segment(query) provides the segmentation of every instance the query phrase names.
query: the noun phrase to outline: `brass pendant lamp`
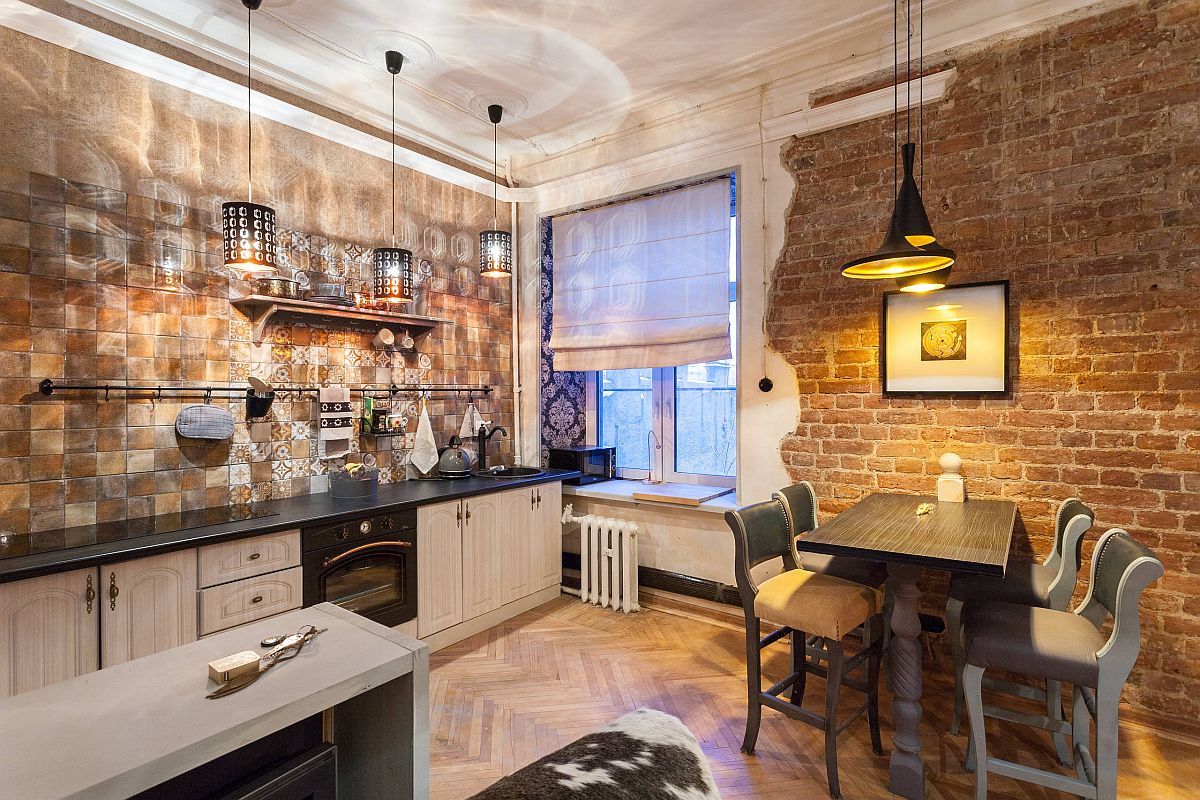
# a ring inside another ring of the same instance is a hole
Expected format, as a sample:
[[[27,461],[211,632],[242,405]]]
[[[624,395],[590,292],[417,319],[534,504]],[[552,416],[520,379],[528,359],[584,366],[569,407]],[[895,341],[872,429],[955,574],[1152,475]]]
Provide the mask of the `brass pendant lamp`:
[[[270,275],[276,271],[277,258],[276,251],[275,211],[270,207],[252,202],[252,163],[251,70],[251,14],[260,7],[262,0],[241,0],[247,10],[247,80],[248,188],[246,201],[225,202],[222,206],[222,229],[224,264],[228,267],[239,270],[248,278]]]
[[[511,235],[508,231],[498,230],[498,126],[503,116],[503,107],[497,104],[488,105],[488,117],[494,128],[494,175],[497,176],[494,185],[494,202],[493,229],[480,232],[480,275],[487,277],[509,278],[512,273],[512,244]]]
[[[917,147],[911,140],[911,32],[908,38],[908,99],[906,105],[907,142],[898,149],[903,161],[903,180],[899,180],[899,164],[894,164],[894,181],[897,187],[895,203],[884,242],[874,253],[849,261],[841,267],[844,277],[872,280],[893,278],[898,280],[901,291],[914,292],[930,291],[945,287],[956,257],[954,251],[940,244],[933,233],[914,174]],[[897,33],[899,0],[895,0],[893,21],[894,47],[894,108],[893,123],[895,142],[899,143],[898,73],[899,51]],[[920,116],[919,131],[923,150],[923,74],[919,74],[918,79],[921,94],[918,103]],[[923,0],[920,0],[921,18],[921,58],[919,73],[923,72]],[[911,11],[911,0],[906,0],[907,6]]]
[[[390,50],[385,53],[385,65],[392,76],[391,148],[391,215],[392,223],[391,246],[375,248],[373,252],[373,295],[376,301],[390,303],[407,303],[413,301],[413,256],[411,251],[396,246],[395,157],[395,87],[396,77],[401,70],[404,58],[398,51]]]

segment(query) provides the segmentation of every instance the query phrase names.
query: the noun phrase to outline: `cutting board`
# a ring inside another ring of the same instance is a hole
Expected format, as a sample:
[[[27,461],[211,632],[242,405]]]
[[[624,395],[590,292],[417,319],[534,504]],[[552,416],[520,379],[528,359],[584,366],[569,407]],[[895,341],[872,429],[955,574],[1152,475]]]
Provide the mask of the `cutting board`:
[[[669,503],[690,506],[697,506],[704,502],[732,492],[733,488],[723,488],[690,484],[664,483],[657,485],[647,485],[641,489],[635,490],[632,496],[634,500],[642,500]]]

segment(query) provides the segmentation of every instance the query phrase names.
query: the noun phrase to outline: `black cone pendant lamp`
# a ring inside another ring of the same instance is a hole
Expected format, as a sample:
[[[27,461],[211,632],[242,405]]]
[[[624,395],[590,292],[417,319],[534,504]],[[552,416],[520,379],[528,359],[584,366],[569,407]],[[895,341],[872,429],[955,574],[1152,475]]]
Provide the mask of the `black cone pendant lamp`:
[[[899,149],[903,162],[903,181],[899,180],[898,165],[894,166],[894,178],[898,183],[894,208],[883,244],[872,254],[847,262],[841,269],[845,277],[868,280],[893,278],[898,280],[902,291],[915,292],[931,291],[945,286],[955,259],[955,253],[938,242],[928,219],[914,174],[914,164],[917,146],[909,140]],[[898,71],[899,55],[897,31],[899,0],[895,1],[893,23],[894,47],[894,137],[899,145]],[[908,68],[909,99],[906,108],[906,122],[911,140],[911,37],[910,33]],[[923,72],[923,0],[921,0],[921,65],[918,72]],[[923,147],[923,108],[921,108],[920,136]],[[911,1],[906,0],[910,12]]]
[[[227,202],[222,205],[222,227],[224,262],[227,267],[241,270],[245,277],[259,277],[276,272],[275,211],[270,207],[252,202],[252,139],[250,53],[252,13],[260,7],[262,0],[241,0],[247,11],[247,80],[248,188],[246,201]]]
[[[494,173],[497,177],[494,186],[494,204],[493,229],[480,232],[480,275],[487,277],[509,277],[512,273],[512,248],[511,233],[497,229],[498,189],[498,126],[503,116],[503,107],[497,104],[488,105],[488,116],[494,127]]]
[[[392,303],[405,303],[413,301],[413,257],[411,251],[396,247],[395,216],[395,80],[403,65],[403,54],[389,49],[385,54],[386,67],[392,76],[391,148],[392,246],[377,248],[373,251],[373,296],[378,301]]]

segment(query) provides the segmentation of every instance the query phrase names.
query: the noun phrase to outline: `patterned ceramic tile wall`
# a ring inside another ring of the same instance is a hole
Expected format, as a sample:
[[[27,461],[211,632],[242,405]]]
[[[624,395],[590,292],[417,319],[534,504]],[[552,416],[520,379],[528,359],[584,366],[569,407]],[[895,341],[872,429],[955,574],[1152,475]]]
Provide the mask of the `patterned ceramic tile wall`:
[[[496,393],[478,403],[485,419],[512,427],[510,304],[508,282],[484,282],[475,271],[477,231],[440,221],[406,217],[400,227],[401,244],[415,251],[420,285],[414,311],[455,320],[418,339],[415,353],[381,350],[372,345],[373,332],[289,324],[270,326],[262,344],[252,343],[249,322],[228,301],[250,289],[221,264],[219,226],[214,209],[198,209],[0,165],[0,530],[38,530],[324,490],[327,464],[317,458],[313,397],[281,396],[265,419],[246,421],[244,403],[214,397],[212,402],[229,406],[237,423],[232,441],[204,445],[176,436],[173,423],[181,407],[205,399],[62,393],[44,399],[35,389],[42,377],[78,383],[165,383],[243,385],[251,374],[278,386],[346,385],[353,387],[416,382],[491,384]],[[280,234],[281,259],[314,282],[337,282],[359,290],[369,279],[370,245],[284,230]],[[351,457],[377,464],[385,481],[404,479],[405,437],[360,438]],[[433,399],[428,408],[441,441],[456,431],[466,400]],[[493,447],[508,454],[512,445],[502,440]]]

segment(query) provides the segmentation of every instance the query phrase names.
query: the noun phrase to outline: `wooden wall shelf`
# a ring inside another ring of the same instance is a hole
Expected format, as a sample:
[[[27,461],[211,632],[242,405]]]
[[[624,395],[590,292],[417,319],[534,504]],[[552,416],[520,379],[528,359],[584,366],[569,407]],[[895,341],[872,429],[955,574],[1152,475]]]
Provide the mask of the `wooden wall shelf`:
[[[276,318],[319,320],[341,327],[372,330],[385,326],[400,326],[413,336],[428,332],[440,324],[454,324],[451,320],[436,317],[361,309],[355,307],[258,295],[252,295],[233,300],[231,304],[247,315],[252,323],[252,338],[255,343],[261,343],[267,325]]]

